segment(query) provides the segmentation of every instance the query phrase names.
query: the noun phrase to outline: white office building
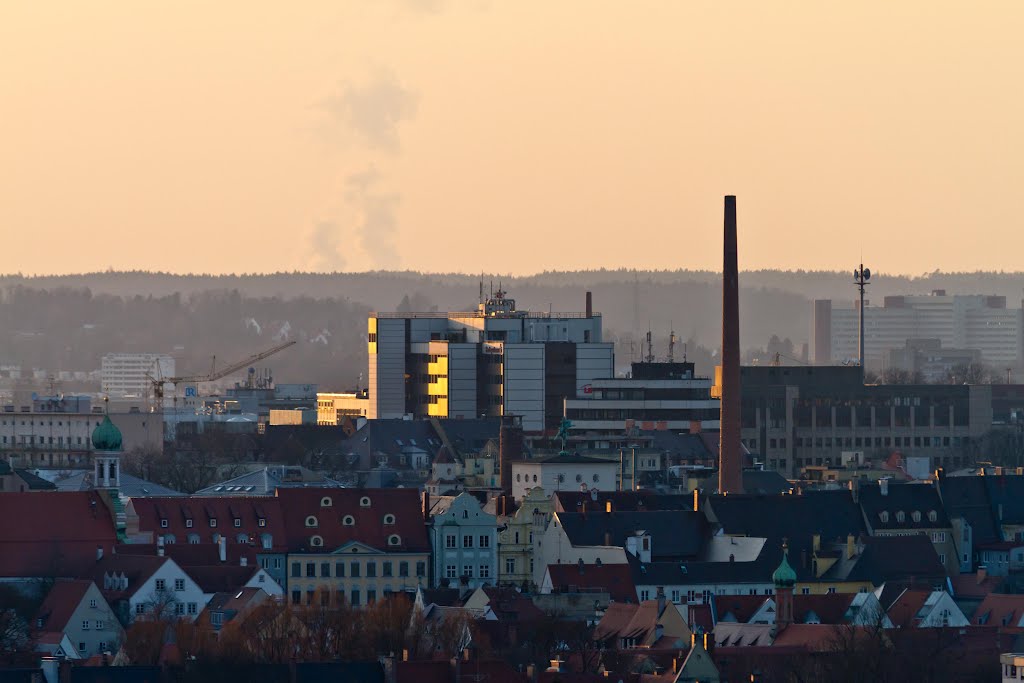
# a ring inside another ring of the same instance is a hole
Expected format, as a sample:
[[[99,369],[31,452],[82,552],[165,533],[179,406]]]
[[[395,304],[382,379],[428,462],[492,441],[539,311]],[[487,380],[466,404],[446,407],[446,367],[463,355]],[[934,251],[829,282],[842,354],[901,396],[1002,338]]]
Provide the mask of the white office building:
[[[499,291],[480,304],[476,312],[426,313],[373,313],[368,320],[369,371],[369,419],[415,417],[474,418],[484,416],[519,415],[526,431],[538,431],[556,426],[562,417],[564,399],[582,395],[595,379],[614,375],[614,345],[602,342],[602,317],[588,309],[585,313],[535,313],[516,310],[515,301]]]
[[[865,366],[877,370],[884,369],[888,364],[891,351],[905,349],[909,340],[937,340],[942,348],[979,351],[981,362],[997,369],[1021,368],[1024,363],[1024,308],[1008,307],[1006,297],[981,295],[947,295],[944,290],[936,290],[931,295],[885,296],[882,306],[865,305]],[[859,314],[856,304],[837,308],[830,299],[812,302],[812,359],[817,364],[834,364],[858,360]]]
[[[103,356],[101,362],[101,391],[112,399],[130,397],[145,398],[151,394],[152,381],[150,377],[157,379],[173,377],[175,373],[175,360],[167,354],[141,353],[110,353]]]

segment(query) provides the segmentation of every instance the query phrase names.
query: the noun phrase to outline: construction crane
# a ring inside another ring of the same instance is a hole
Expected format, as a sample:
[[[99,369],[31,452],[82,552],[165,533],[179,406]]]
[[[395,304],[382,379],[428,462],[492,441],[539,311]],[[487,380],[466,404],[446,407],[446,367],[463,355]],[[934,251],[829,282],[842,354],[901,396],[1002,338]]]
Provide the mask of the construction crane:
[[[157,377],[147,374],[152,384],[153,396],[156,403],[162,405],[165,384],[171,384],[176,386],[181,383],[190,383],[211,382],[222,378],[277,353],[297,343],[293,340],[278,345],[264,351],[252,355],[242,360],[219,369],[215,369],[215,361],[211,366],[211,370],[208,374],[170,377]]]

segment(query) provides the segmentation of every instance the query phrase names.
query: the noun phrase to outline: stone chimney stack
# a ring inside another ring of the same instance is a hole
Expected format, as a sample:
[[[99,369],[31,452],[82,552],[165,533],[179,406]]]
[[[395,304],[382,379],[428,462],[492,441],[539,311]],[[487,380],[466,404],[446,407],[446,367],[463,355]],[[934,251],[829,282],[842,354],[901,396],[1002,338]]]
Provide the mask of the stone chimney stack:
[[[736,198],[730,195],[725,197],[723,281],[722,373],[722,386],[720,431],[719,493],[743,493],[740,418],[741,403],[740,388],[740,348],[739,329]]]

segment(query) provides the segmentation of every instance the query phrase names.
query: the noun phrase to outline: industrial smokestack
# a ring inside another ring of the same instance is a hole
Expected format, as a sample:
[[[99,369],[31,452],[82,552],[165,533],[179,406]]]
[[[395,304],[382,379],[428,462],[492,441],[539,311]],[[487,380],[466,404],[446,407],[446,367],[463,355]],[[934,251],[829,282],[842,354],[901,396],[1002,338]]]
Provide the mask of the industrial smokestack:
[[[740,420],[741,401],[740,392],[740,351],[739,328],[736,200],[735,196],[725,196],[723,284],[722,372],[720,430],[719,493],[743,493],[742,474]]]
[[[585,306],[586,318],[592,318],[593,316],[592,296],[592,292],[588,291],[586,293],[586,301]]]

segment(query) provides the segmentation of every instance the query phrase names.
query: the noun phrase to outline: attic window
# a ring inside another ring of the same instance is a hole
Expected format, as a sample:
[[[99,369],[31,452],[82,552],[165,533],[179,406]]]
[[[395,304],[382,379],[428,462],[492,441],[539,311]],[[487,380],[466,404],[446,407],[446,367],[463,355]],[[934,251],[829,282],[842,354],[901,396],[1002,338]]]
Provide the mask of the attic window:
[[[912,518],[913,522],[917,523],[921,521],[921,515],[920,511],[913,511],[912,514]]]
[[[401,539],[399,535],[393,534],[388,537],[388,546],[397,546],[401,544]]]
[[[167,519],[161,519],[160,522],[160,527],[163,528],[168,528],[169,524]]]
[[[318,527],[318,519],[314,516],[311,515],[306,517],[305,523],[306,527]]]
[[[258,526],[261,527],[266,527],[266,519],[261,517],[258,521]]]
[[[355,526],[355,521],[353,515],[347,515],[343,518],[342,522],[344,526]]]
[[[185,524],[186,528],[192,528],[193,526],[193,520],[191,519],[186,519]]]
[[[210,528],[216,528],[217,524],[217,520],[215,517],[211,517],[209,521],[209,524]]]
[[[886,511],[881,511],[879,514],[880,521],[883,523],[888,523],[889,519],[889,513]]]
[[[241,520],[240,518],[236,518],[232,521],[234,522],[234,527],[236,528],[240,528],[241,526]]]
[[[332,505],[332,500],[330,497],[326,496],[321,499],[320,503],[321,507],[331,507]]]
[[[899,523],[904,523],[905,521],[905,513],[901,510],[896,512],[896,521]]]
[[[938,521],[937,520],[937,513],[935,510],[931,510],[930,512],[929,510],[928,517],[929,521],[934,522]]]
[[[393,525],[395,522],[395,516],[392,514],[385,514],[382,522],[386,525]]]
[[[315,535],[311,537],[310,543],[311,541],[311,546],[316,547],[323,547],[323,541],[322,537],[318,535]]]
[[[371,503],[370,498],[366,496],[363,496],[360,500],[360,507],[370,507]]]

